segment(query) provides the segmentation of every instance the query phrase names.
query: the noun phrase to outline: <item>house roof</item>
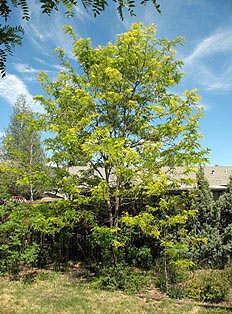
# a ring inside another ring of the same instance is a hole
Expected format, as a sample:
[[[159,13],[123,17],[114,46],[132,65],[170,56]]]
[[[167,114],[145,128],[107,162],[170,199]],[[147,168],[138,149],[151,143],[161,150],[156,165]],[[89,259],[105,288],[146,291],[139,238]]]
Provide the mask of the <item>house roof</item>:
[[[204,169],[204,173],[206,178],[209,183],[210,188],[213,190],[225,190],[227,187],[229,180],[230,176],[232,176],[232,166],[220,166],[216,165],[214,166],[205,166]],[[172,177],[179,179],[184,176],[183,169],[185,168],[179,167],[172,172],[171,178]],[[89,168],[87,167],[70,167],[69,170],[70,174],[77,174],[81,172],[81,170],[86,170]],[[103,168],[99,168],[98,171],[94,171],[95,175],[96,175],[104,177],[104,173]],[[197,173],[193,172],[189,174],[188,173],[188,178],[193,179],[193,181],[196,177],[196,174]],[[182,184],[181,189],[191,188],[194,186],[183,185]],[[112,174],[111,180],[114,181],[114,177]]]
[[[218,191],[226,189],[229,182],[229,180],[232,175],[232,166],[220,166],[217,165],[213,166],[205,166],[204,169],[204,174],[209,184],[211,190],[218,190]],[[178,179],[182,177],[183,177],[183,168],[177,168],[174,173],[173,176],[177,178]],[[192,179],[196,179],[196,172],[193,172],[188,175],[188,178]],[[184,183],[181,187],[181,189],[185,189],[192,188],[192,186],[184,185]]]
[[[217,190],[223,189],[221,190],[226,189],[229,182],[229,180],[232,175],[232,166],[219,166],[215,165],[217,166],[208,166],[204,167],[204,173],[207,180],[211,189],[219,189]]]

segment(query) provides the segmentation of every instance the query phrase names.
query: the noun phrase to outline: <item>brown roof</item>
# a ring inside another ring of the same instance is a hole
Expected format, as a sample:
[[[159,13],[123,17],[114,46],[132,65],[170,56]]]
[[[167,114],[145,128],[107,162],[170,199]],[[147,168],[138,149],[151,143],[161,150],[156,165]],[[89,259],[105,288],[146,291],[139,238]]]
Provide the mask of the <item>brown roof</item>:
[[[232,175],[232,166],[219,166],[215,165],[217,166],[205,166],[204,169],[205,178],[206,178],[208,182],[211,189],[214,190],[224,190],[226,189],[229,182],[229,179]],[[181,189],[188,189],[193,187],[194,186],[194,182],[196,178],[196,172],[193,172],[189,174],[188,173],[187,177],[193,180],[193,183],[189,185],[190,184],[183,184],[181,185]],[[173,171],[172,177],[178,179],[186,177],[183,173],[183,168],[179,167]]]
[[[209,183],[210,188],[213,190],[225,190],[229,181],[230,176],[232,176],[232,166],[221,166],[215,165],[217,166],[205,166],[204,169],[204,173],[206,178]],[[184,177],[183,172],[183,167],[179,167],[175,169],[175,171],[169,176],[179,179],[182,177]],[[81,170],[86,170],[89,168],[87,167],[70,167],[69,170],[70,174],[77,174],[81,172]],[[99,172],[104,178],[104,172],[102,168],[98,168],[98,174],[95,170],[95,175],[100,175]],[[196,173],[192,172],[194,173],[189,174],[188,177],[194,180],[196,177]],[[190,188],[190,186],[184,185],[182,185],[182,189],[189,188]],[[113,182],[114,180],[113,175],[111,179]]]
[[[205,176],[210,185],[211,189],[225,189],[227,186],[229,182],[229,179],[232,175],[232,166],[205,166],[204,169]]]

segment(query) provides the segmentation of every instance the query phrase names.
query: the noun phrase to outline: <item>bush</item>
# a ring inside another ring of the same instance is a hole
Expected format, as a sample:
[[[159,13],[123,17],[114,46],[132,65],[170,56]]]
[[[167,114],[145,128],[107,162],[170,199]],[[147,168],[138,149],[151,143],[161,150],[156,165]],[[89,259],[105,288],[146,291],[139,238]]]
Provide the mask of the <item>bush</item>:
[[[7,245],[0,245],[0,274],[3,274],[7,272],[13,275],[19,273],[22,267],[25,266],[30,266],[34,265],[37,259],[38,253],[38,245],[35,243],[30,244],[32,245],[28,245],[23,249],[19,249],[17,250]]]
[[[122,264],[120,264],[114,267],[106,267],[101,270],[98,277],[95,281],[98,288],[110,290],[120,290],[125,291],[129,293],[136,293],[144,287],[149,285],[152,281],[152,277],[150,273],[146,272],[126,266]]]
[[[130,247],[128,250],[128,258],[132,265],[138,267],[144,268],[145,269],[149,269],[153,264],[153,257],[151,251],[152,250],[148,247],[144,246],[140,248],[134,247]]]
[[[155,270],[157,274],[157,277],[156,284],[160,289],[162,291],[169,295],[172,298],[182,298],[183,294],[181,284],[189,279],[190,272],[189,270],[191,266],[192,268],[192,262],[189,260],[184,258],[176,260],[168,259],[167,263],[165,265],[165,260],[164,258],[162,259],[157,259]]]
[[[16,274],[20,271],[23,266],[31,266],[35,264],[37,260],[39,250],[39,246],[33,241],[31,241],[31,238],[29,222],[29,213],[30,207],[26,204],[20,204],[8,203],[0,207],[0,273],[8,272],[12,274]]]
[[[219,270],[202,270],[194,273],[193,274],[192,278],[183,284],[184,295],[191,298],[202,301],[211,302],[219,302],[224,300],[229,291],[230,286],[227,277],[223,271]]]

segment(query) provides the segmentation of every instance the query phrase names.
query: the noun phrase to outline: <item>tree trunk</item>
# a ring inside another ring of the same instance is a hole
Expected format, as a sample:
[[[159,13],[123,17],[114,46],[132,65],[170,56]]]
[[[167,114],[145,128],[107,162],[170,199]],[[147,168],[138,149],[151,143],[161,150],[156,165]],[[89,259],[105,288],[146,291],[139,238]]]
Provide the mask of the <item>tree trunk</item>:
[[[168,278],[167,263],[167,256],[165,251],[164,256],[164,270],[165,280],[165,284],[166,294],[168,291],[169,284],[168,282]]]
[[[31,175],[31,171],[33,160],[33,143],[31,143],[30,148],[30,162],[29,160],[30,168],[30,177]],[[30,178],[30,201],[33,201],[34,200],[34,196],[33,187],[31,180],[31,176]]]
[[[118,196],[115,196],[115,211],[114,220],[114,224],[117,228],[118,226],[118,217],[119,213],[120,199]]]
[[[30,201],[33,201],[34,199],[33,185],[31,183],[30,185]]]
[[[109,224],[111,228],[113,225],[113,221],[112,206],[110,200],[107,200],[107,206],[108,212]]]

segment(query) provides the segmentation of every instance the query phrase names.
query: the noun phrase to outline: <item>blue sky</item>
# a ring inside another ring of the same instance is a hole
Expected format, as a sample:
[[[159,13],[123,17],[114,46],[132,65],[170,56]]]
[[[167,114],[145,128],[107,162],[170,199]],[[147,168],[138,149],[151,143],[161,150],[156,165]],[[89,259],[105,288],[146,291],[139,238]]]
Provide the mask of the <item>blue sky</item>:
[[[8,123],[10,114],[18,94],[24,93],[30,102],[33,96],[42,92],[35,78],[38,71],[43,70],[53,77],[59,70],[59,65],[53,51],[57,47],[64,47],[72,59],[70,39],[63,33],[62,28],[64,24],[71,24],[80,37],[90,37],[94,45],[103,44],[109,41],[114,41],[116,35],[125,31],[129,28],[131,23],[140,21],[147,25],[152,23],[156,24],[158,37],[166,37],[171,39],[181,34],[185,39],[184,45],[177,48],[177,57],[184,60],[185,64],[183,70],[186,75],[176,90],[180,93],[187,89],[197,88],[202,98],[201,102],[205,107],[205,115],[201,122],[201,129],[204,136],[203,145],[211,149],[210,158],[210,164],[232,165],[232,48],[232,0],[159,0],[163,14],[159,15],[152,6],[138,7],[136,17],[127,17],[123,23],[111,6],[100,17],[94,18],[81,7],[77,9],[75,18],[69,19],[59,12],[54,14],[50,17],[41,14],[36,0],[30,0],[32,11],[32,17],[29,23],[24,22],[25,34],[22,46],[16,48],[14,56],[8,60],[8,76],[4,79],[0,79],[0,135]],[[14,16],[12,20],[17,21],[18,16]],[[38,105],[33,105],[34,110],[38,109]]]

